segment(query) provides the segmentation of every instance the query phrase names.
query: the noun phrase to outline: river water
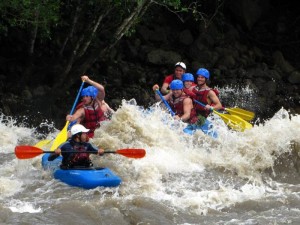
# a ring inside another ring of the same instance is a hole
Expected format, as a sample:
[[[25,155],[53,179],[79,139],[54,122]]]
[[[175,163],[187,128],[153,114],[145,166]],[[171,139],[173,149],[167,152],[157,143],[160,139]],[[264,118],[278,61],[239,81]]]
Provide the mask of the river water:
[[[151,112],[136,105],[134,100],[123,102],[109,123],[105,123],[98,129],[92,142],[106,149],[141,148],[146,149],[146,156],[141,159],[130,159],[121,155],[107,154],[102,157],[92,156],[94,164],[109,168],[122,178],[122,184],[116,188],[99,188],[87,190],[69,186],[52,178],[52,173],[41,168],[41,155],[31,159],[19,160],[13,154],[16,145],[33,145],[39,141],[33,129],[16,123],[15,119],[0,114],[0,165],[0,224],[58,224],[72,225],[79,224],[116,224],[121,225],[140,224],[226,224],[230,225],[241,224],[300,224],[300,115],[291,115],[284,109],[279,110],[271,119],[256,124],[253,129],[240,132],[229,130],[221,119],[216,116],[211,118],[219,135],[218,139],[214,139],[198,131],[192,136],[183,133],[184,124],[172,120],[170,116],[157,105],[151,107]],[[46,139],[54,138],[57,133],[50,133]]]

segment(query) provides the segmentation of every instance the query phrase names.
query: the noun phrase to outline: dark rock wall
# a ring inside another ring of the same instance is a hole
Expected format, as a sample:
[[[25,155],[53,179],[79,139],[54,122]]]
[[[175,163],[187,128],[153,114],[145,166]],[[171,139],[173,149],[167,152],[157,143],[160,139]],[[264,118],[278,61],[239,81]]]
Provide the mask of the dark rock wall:
[[[234,91],[226,95],[221,95],[221,100],[227,107],[236,106],[256,112],[257,116],[263,119],[269,118],[282,107],[290,109],[292,113],[300,113],[299,83],[300,85],[299,43],[300,21],[298,17],[297,10],[290,6],[290,2],[265,0],[261,1],[248,0],[236,1],[227,1],[216,20],[210,21],[195,22],[189,17],[183,22],[178,19],[176,15],[164,9],[151,12],[152,19],[147,18],[147,22],[143,21],[138,25],[134,34],[129,37],[124,37],[116,47],[111,51],[106,59],[102,59],[86,72],[91,78],[105,85],[107,93],[106,100],[113,108],[117,109],[123,99],[135,98],[139,105],[147,107],[154,102],[152,87],[155,83],[161,85],[165,76],[173,72],[175,62],[182,61],[188,66],[187,72],[195,74],[198,68],[205,67],[211,71],[211,86],[226,87],[235,87]],[[20,70],[17,76],[9,80],[10,84],[6,83],[7,79],[0,75],[0,88],[6,89],[0,93],[1,97],[0,107],[6,115],[34,115],[35,122],[45,118],[55,121],[58,126],[63,126],[65,116],[70,110],[80,85],[80,73],[72,78],[78,81],[71,90],[53,90],[45,83],[38,83],[38,79],[35,79],[35,89],[26,86],[16,94],[15,90],[8,91],[8,86],[14,87],[13,82],[22,80]],[[240,92],[242,87],[249,87],[256,95],[241,97]],[[247,98],[247,103],[243,102],[237,98]],[[43,80],[52,79],[48,74]]]

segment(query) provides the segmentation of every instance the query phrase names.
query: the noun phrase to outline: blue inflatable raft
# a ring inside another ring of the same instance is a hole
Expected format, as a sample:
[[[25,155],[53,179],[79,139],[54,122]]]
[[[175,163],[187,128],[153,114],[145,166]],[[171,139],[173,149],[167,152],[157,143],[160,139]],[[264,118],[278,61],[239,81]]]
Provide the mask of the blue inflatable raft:
[[[48,161],[48,156],[49,158],[50,153],[45,153],[42,158],[42,164],[43,168],[49,170],[49,169],[54,171],[53,174],[55,179],[57,179],[71,186],[74,186],[86,189],[92,189],[100,186],[105,187],[115,187],[121,184],[121,178],[114,174],[110,169],[106,168],[97,168],[93,167],[89,168],[64,169],[60,169],[59,165],[61,164],[62,158],[61,156],[52,161]]]
[[[186,128],[183,129],[184,132],[191,135],[195,133],[197,131],[195,130],[200,130],[207,135],[213,137],[213,138],[217,138],[218,136],[217,132],[213,129],[213,124],[209,121],[206,118],[205,123],[205,124],[201,126],[194,125],[189,124]]]

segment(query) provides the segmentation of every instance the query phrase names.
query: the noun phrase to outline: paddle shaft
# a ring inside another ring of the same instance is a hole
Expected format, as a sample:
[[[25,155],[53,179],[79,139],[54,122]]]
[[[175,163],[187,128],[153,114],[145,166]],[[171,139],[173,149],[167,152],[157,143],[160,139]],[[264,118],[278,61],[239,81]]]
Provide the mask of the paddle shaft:
[[[64,127],[56,137],[50,149],[51,151],[55,150],[59,145],[67,140],[67,131],[69,123],[69,121],[67,121]],[[79,90],[76,98],[70,113],[72,115],[74,111],[78,100],[84,84],[84,82],[83,80]]]
[[[71,110],[70,115],[72,115],[73,114],[77,103],[81,92],[84,85],[84,81],[83,80],[79,90],[74,103]]]
[[[67,151],[63,152],[60,153],[70,153],[74,154],[85,153],[92,153],[96,154],[99,152],[95,151]],[[117,153],[117,151],[109,150],[105,150],[104,153]],[[54,153],[54,151],[42,151],[41,154],[46,153]]]
[[[207,106],[201,102],[194,99],[193,101],[204,107]]]
[[[175,114],[168,103],[164,98],[159,90],[157,88],[156,92],[164,103],[168,110],[171,114],[173,116],[175,116]]]
[[[95,151],[66,151],[61,153],[70,153],[75,154],[78,153],[76,154],[83,153],[92,153],[96,154],[99,152]],[[39,154],[48,153],[56,153],[53,151],[44,151]]]

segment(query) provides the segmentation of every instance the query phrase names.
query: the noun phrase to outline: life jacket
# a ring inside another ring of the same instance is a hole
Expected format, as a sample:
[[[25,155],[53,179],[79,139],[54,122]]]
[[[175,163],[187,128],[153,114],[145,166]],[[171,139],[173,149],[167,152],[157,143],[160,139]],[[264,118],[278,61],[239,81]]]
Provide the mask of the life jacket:
[[[175,115],[182,116],[184,114],[183,107],[183,100],[188,97],[185,95],[181,95],[180,97],[176,98],[175,98],[172,96],[169,101],[170,106],[175,113]]]
[[[216,89],[208,88],[204,89],[200,89],[197,85],[192,91],[195,96],[194,99],[201,102],[206,105],[208,104],[207,96],[208,96],[209,91],[211,91],[211,90],[215,92],[217,96],[219,95],[219,91]],[[204,107],[196,103],[195,102],[194,107],[196,111],[196,114],[199,114],[205,117],[207,117],[210,113],[211,112],[207,110],[206,111]],[[212,106],[215,104],[209,104]]]
[[[189,98],[188,97],[187,95],[183,95],[178,98],[173,98],[173,95],[169,101],[170,106],[175,113],[175,115],[177,115],[181,117],[184,113],[183,108],[183,102],[185,98]],[[196,117],[196,112],[193,107],[190,114],[190,118],[187,122],[193,121],[195,120],[194,117]]]
[[[84,106],[85,117],[83,121],[81,122],[83,126],[84,126],[88,129],[90,129],[88,133],[88,137],[91,138],[95,137],[94,136],[94,132],[96,128],[100,127],[100,122],[106,120],[106,118],[103,111],[102,111],[100,106],[97,104],[96,106],[92,105],[93,106]]]
[[[195,99],[196,97],[196,95],[193,91],[193,90],[195,87],[196,86],[192,86],[189,88],[185,88],[183,89],[184,93],[192,99]]]
[[[89,154],[87,153],[79,153],[75,154],[72,155],[74,155],[72,159],[71,158],[71,162],[75,164],[78,163],[83,162],[90,161]],[[73,145],[74,150],[77,151],[87,151],[87,147],[83,145],[77,144],[77,143]]]
[[[75,109],[77,110],[84,107],[84,102],[83,101],[81,102],[77,105]]]
[[[65,156],[63,159],[64,159],[63,165],[67,168],[71,168],[73,167],[80,166],[87,167],[92,166],[91,159],[90,161],[89,153],[70,153],[68,157],[65,160]],[[77,142],[73,141],[75,140],[69,139],[68,141],[73,148],[74,151],[76,151],[80,152],[87,151],[88,145],[83,144],[85,143]],[[68,154],[67,151],[66,153]]]

